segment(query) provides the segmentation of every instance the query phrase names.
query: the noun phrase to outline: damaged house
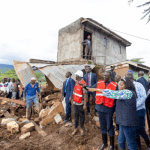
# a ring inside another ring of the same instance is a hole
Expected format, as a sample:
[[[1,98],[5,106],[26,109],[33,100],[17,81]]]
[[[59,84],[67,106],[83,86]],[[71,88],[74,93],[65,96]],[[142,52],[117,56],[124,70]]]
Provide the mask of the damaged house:
[[[126,61],[126,47],[130,46],[132,44],[131,43],[117,34],[113,32],[101,24],[89,18],[81,18],[67,26],[59,30],[58,41],[58,49],[57,60],[58,62],[71,61],[79,61],[85,57],[84,45],[82,45],[82,41],[86,39],[90,34],[91,40],[91,59],[95,64],[102,65],[108,65],[116,63],[123,61]]]

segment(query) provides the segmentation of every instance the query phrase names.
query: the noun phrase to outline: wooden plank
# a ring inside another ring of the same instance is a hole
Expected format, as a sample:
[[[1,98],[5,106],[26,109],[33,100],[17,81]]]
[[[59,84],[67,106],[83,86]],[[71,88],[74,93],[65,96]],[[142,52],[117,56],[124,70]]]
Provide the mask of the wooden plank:
[[[40,135],[44,137],[48,135],[45,131],[40,128],[35,122],[31,120],[31,122],[35,125],[35,129]]]
[[[26,103],[22,101],[11,99],[3,97],[0,97],[0,100],[11,102],[16,103],[22,105],[26,105]]]

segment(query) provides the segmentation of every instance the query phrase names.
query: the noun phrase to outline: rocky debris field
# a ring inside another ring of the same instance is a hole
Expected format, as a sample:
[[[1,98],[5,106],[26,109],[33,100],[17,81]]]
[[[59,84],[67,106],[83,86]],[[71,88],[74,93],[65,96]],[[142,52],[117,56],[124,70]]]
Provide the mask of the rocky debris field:
[[[62,103],[59,99],[61,95],[61,92],[57,92],[42,98],[41,107],[42,109],[39,115],[35,113],[34,116],[32,114],[31,120],[27,120],[25,114],[26,110],[25,106],[17,105],[15,108],[11,107],[10,103],[5,101],[0,101],[0,123],[1,121],[0,128],[0,149],[3,150],[98,150],[98,148],[102,143],[102,139],[99,122],[97,117],[94,112],[94,105],[92,105],[91,112],[91,116],[86,116],[85,127],[84,131],[85,135],[81,137],[80,132],[73,136],[71,134],[74,129],[73,123],[61,124],[64,117],[64,108]],[[115,140],[115,149],[118,149],[117,138],[118,134],[116,131]],[[142,150],[146,150],[147,149],[142,139]],[[72,112],[72,123],[74,121]],[[109,136],[108,138],[108,145],[109,143]]]

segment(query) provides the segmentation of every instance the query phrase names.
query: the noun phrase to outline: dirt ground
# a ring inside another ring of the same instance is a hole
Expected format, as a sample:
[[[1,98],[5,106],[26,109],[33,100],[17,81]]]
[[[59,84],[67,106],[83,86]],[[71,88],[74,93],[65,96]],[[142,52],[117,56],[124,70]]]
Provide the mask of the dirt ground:
[[[71,126],[65,127],[65,125],[64,124],[58,125],[54,122],[50,123],[42,129],[49,135],[45,137],[43,137],[38,133],[35,130],[31,132],[31,136],[28,138],[22,141],[18,140],[21,135],[21,133],[13,134],[7,131],[6,125],[4,126],[0,125],[0,150],[97,150],[98,148],[102,143],[102,138],[100,128],[97,127],[95,121],[93,120],[94,112],[94,106],[92,106],[91,111],[91,115],[90,117],[86,115],[85,130],[85,136],[81,137],[79,132],[74,136],[71,135],[72,131],[74,130],[74,126],[69,127]],[[14,114],[20,116],[18,117],[23,117],[25,114],[25,108],[21,108]],[[0,110],[5,110],[9,109],[8,103],[3,105],[0,105]],[[142,139],[142,150],[146,150],[147,149],[145,144]],[[115,137],[115,148],[116,150],[118,146],[117,141],[117,134]],[[46,104],[51,105],[51,101]],[[2,119],[1,117],[0,121],[0,123]]]

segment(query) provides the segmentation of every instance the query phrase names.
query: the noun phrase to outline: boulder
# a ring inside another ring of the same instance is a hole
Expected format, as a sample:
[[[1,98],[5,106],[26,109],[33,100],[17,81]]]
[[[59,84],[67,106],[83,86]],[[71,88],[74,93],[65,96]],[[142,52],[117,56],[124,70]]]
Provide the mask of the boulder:
[[[44,125],[50,124],[49,123],[54,121],[54,118],[56,115],[61,113],[61,115],[64,115],[64,110],[63,106],[61,102],[55,102],[52,106],[52,107],[46,110],[41,111],[40,114],[40,118],[42,118],[42,121],[40,123],[41,126]]]
[[[35,128],[34,124],[31,122],[25,125],[21,128],[21,134],[22,134],[33,131]]]
[[[11,134],[13,134],[19,132],[19,127],[18,123],[15,122],[17,121],[12,121],[8,123],[7,126],[7,130],[11,132]]]
[[[5,119],[3,119],[2,118],[1,125],[6,125],[10,122],[12,121],[16,121],[16,119],[14,118],[9,118]]]
[[[28,132],[24,134],[19,137],[19,140],[23,140],[30,136],[30,132]]]

